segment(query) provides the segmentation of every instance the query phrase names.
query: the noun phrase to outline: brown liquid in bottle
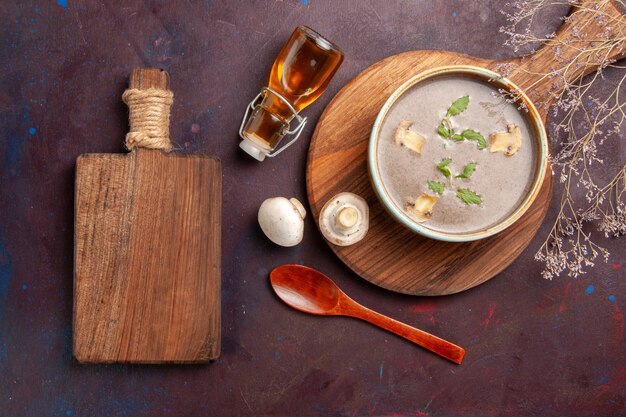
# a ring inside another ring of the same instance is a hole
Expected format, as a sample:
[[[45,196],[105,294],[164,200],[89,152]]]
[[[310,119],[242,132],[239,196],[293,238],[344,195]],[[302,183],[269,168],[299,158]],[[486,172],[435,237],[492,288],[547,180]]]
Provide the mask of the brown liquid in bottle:
[[[299,112],[318,98],[325,90],[343,60],[343,54],[341,50],[308,27],[298,27],[283,48],[274,63],[270,74],[269,88],[281,95]],[[270,92],[266,92],[262,102],[253,112],[243,131],[245,136],[264,148],[269,150],[274,149],[286,132],[288,125],[294,115],[287,105],[279,98]]]

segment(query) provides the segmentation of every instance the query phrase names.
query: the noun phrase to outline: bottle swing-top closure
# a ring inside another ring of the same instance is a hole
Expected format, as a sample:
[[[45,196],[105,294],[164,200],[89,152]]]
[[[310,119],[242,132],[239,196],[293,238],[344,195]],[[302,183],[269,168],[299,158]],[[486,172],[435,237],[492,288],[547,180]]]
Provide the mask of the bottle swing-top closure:
[[[306,125],[307,118],[300,116],[299,112],[318,98],[324,91],[343,60],[343,52],[337,47],[310,28],[302,26],[296,29],[282,49],[272,68],[268,85],[247,106],[239,131],[242,141],[239,147],[261,162],[267,157],[274,157],[296,142]],[[283,138],[288,135],[293,137],[280,148],[279,145]],[[294,118],[298,124],[291,129],[290,123]]]
[[[274,157],[296,142],[303,130],[308,119],[299,115],[294,107],[282,96],[275,91],[268,87],[264,87],[258,95],[251,101],[247,107],[239,130],[239,134],[244,140],[240,143],[240,147],[246,152],[261,162],[266,157]],[[260,105],[267,94],[271,94],[275,96],[284,103],[288,107],[292,114],[292,118],[294,118],[298,121],[298,125],[293,129],[289,131],[289,123],[284,123],[278,134],[281,138],[287,135],[294,135],[290,141],[280,148],[276,147],[268,152],[265,152],[253,143],[245,136],[244,129],[251,113],[255,118],[255,110],[260,111]]]

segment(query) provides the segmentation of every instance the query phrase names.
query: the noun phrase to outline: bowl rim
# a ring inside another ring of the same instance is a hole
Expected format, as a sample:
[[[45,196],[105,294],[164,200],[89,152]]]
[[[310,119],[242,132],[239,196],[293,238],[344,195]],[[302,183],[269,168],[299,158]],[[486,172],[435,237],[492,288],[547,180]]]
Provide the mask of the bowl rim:
[[[506,229],[518,220],[530,207],[538,195],[546,175],[548,160],[548,144],[546,131],[542,118],[533,103],[519,87],[510,80],[491,70],[471,65],[448,65],[434,68],[421,72],[411,77],[393,92],[385,102],[375,120],[370,135],[368,146],[368,173],[375,193],[385,209],[389,212],[394,219],[407,228],[423,236],[437,240],[449,242],[467,242],[485,238],[496,234]],[[409,89],[419,83],[431,78],[443,75],[468,75],[493,82],[496,87],[503,87],[509,92],[514,92],[527,108],[526,116],[534,131],[537,153],[534,179],[524,199],[512,213],[501,221],[487,228],[469,233],[449,233],[432,229],[425,227],[411,219],[402,209],[396,206],[384,187],[379,171],[377,156],[377,146],[380,135],[380,130],[388,112],[399,98]]]

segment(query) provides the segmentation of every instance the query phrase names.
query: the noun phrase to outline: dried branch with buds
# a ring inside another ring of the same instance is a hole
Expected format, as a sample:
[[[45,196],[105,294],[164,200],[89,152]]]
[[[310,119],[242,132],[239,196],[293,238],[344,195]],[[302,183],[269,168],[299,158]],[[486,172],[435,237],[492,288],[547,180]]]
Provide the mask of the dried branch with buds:
[[[605,186],[599,186],[601,178],[589,168],[604,163],[599,152],[601,146],[610,141],[618,141],[625,135],[620,131],[626,118],[626,66],[620,65],[610,58],[617,48],[624,48],[626,39],[624,15],[617,17],[605,14],[603,8],[609,0],[601,0],[580,5],[573,1],[545,0],[520,0],[507,4],[505,14],[509,24],[500,30],[510,36],[506,44],[516,51],[534,52],[535,47],[554,38],[554,33],[543,36],[535,35],[535,19],[549,8],[577,5],[576,13],[586,13],[590,16],[585,23],[602,27],[601,36],[586,40],[584,28],[573,27],[574,37],[581,42],[552,42],[551,47],[556,57],[552,70],[541,74],[534,74],[537,83],[551,79],[555,101],[552,111],[554,138],[560,139],[552,144],[556,152],[551,158],[552,167],[563,186],[558,213],[549,233],[534,258],[545,263],[543,278],[551,279],[566,271],[568,276],[575,277],[585,273],[585,268],[593,266],[598,256],[606,262],[610,253],[592,238],[592,230],[587,223],[592,224],[607,237],[616,237],[626,234],[626,167],[619,152],[615,155],[616,161],[608,161],[607,166],[614,170]],[[606,83],[605,76],[608,71],[622,75],[605,97],[592,97],[591,92],[598,83]],[[581,60],[587,65],[592,63],[599,68],[596,72],[574,82],[569,81],[579,68]],[[565,48],[578,48],[574,53],[562,54]],[[513,69],[501,67],[504,76]],[[624,0],[613,1],[626,8]],[[584,190],[584,198],[579,191]]]

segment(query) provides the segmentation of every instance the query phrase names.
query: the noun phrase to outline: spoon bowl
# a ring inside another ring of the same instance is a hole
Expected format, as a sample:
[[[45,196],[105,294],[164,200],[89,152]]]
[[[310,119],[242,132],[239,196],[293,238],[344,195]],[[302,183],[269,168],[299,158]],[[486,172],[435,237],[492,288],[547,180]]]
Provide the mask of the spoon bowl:
[[[297,265],[284,265],[273,270],[270,275],[271,284],[278,297],[282,299],[285,303],[294,308],[303,312],[320,315],[328,315],[339,303],[341,292],[332,280],[314,269]]]
[[[398,335],[458,364],[462,362],[465,352],[463,348],[421,330],[412,327],[371,310],[359,304],[344,294],[333,281],[322,273],[314,269],[299,265],[283,265],[273,270],[270,275],[270,282],[277,296],[290,306],[303,312],[319,315],[342,315],[362,319]]]

